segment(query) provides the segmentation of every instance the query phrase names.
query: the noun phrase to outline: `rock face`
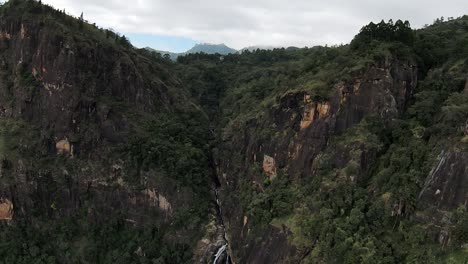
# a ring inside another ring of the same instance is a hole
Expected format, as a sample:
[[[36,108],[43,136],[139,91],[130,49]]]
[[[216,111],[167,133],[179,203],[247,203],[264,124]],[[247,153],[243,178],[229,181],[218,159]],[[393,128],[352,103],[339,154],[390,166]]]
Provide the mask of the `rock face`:
[[[302,116],[300,127],[301,130],[308,128],[313,122],[319,119],[322,119],[327,117],[329,113],[330,107],[329,103],[327,102],[321,103],[323,102],[318,102],[316,103],[311,101],[310,95],[306,94],[304,96],[304,112]]]
[[[8,220],[6,221],[12,220],[13,216],[13,205],[11,201],[7,199],[0,199],[0,220]]]
[[[270,180],[274,178],[277,174],[275,161],[274,158],[267,155],[264,156],[263,165],[263,171],[269,176]]]
[[[156,172],[138,172],[143,180],[139,183],[155,192],[155,197],[134,189],[126,182],[129,174],[129,164],[116,155],[115,147],[125,145],[131,135],[135,135],[136,121],[143,121],[148,113],[153,114],[175,109],[180,101],[187,101],[185,92],[180,89],[172,94],[168,88],[178,89],[177,79],[169,75],[162,65],[123,47],[95,37],[91,34],[81,34],[52,21],[41,23],[33,16],[2,16],[0,21],[0,118],[6,128],[11,124],[24,126],[22,134],[28,133],[29,137],[9,137],[10,144],[19,145],[10,153],[1,153],[7,166],[2,166],[1,176],[11,178],[0,182],[0,218],[4,220],[21,219],[35,209],[49,217],[71,215],[82,208],[87,198],[92,197],[92,207],[88,210],[90,219],[97,222],[104,221],[116,211],[127,211],[128,222],[137,225],[148,223],[155,214],[171,216],[175,205],[176,183],[166,180],[162,184]],[[186,203],[190,200],[190,191],[181,191],[178,197]],[[36,162],[42,159],[57,160],[52,167]],[[68,181],[66,185],[59,183],[64,179]]]
[[[68,155],[73,155],[72,146],[68,140],[69,139],[64,139],[57,142],[56,145],[57,154]]]
[[[419,196],[420,200],[428,206],[446,210],[456,208],[461,205],[468,206],[468,152],[463,152],[443,151],[439,156],[430,173],[426,179],[424,186]]]
[[[4,78],[2,82],[13,82],[19,85],[20,76],[38,80],[30,83],[22,83],[25,89],[13,89],[0,98],[3,111],[2,118],[22,118],[50,132],[57,141],[57,145],[66,146],[64,140],[74,138],[83,140],[69,141],[69,148],[74,147],[77,153],[97,147],[100,135],[109,141],[123,141],[117,131],[128,126],[118,113],[103,102],[100,98],[120,98],[134,107],[143,111],[152,111],[169,107],[171,100],[165,92],[166,86],[158,78],[149,82],[143,79],[143,73],[151,67],[156,67],[147,62],[137,63],[133,62],[129,55],[123,51],[84,39],[68,39],[60,32],[41,27],[33,21],[2,20],[0,24],[0,30],[9,34],[10,38],[2,42],[10,48],[0,50],[7,55],[2,57],[3,72],[13,77]],[[83,134],[92,132],[84,124],[88,122],[96,122],[102,130],[101,134],[94,137],[84,137]],[[98,78],[86,78],[87,73],[94,73],[88,74]]]
[[[292,179],[314,177],[314,160],[327,148],[330,137],[339,135],[360,122],[367,115],[372,114],[379,115],[388,125],[406,108],[407,103],[417,84],[417,68],[413,63],[402,61],[388,61],[370,67],[366,70],[354,76],[351,82],[341,82],[334,85],[332,97],[325,101],[313,101],[311,95],[306,92],[290,93],[279,99],[279,106],[271,110],[261,119],[253,119],[248,122],[244,131],[223,136],[230,139],[222,147],[223,151],[220,155],[220,175],[226,175],[221,179],[226,192],[236,192],[242,177],[258,182],[262,182],[261,175],[251,173],[249,168],[254,166],[257,157],[264,156],[262,167],[265,174],[270,176],[282,171]],[[259,241],[248,241],[245,230],[249,228],[244,223],[245,208],[240,207],[238,202],[230,200],[231,206],[224,211],[224,215],[233,248],[242,249],[234,259],[240,263],[263,263],[279,261],[273,252],[284,252],[277,256],[286,257],[297,250],[287,242],[288,231],[268,229]],[[364,170],[368,169],[374,160],[376,151],[362,153],[360,168]],[[253,157],[246,159],[238,165],[234,165],[232,153],[240,153],[245,157]],[[273,125],[276,133],[282,136],[271,135],[262,137],[260,132]],[[349,159],[346,153],[352,150],[343,150],[341,163],[346,164]],[[274,255],[266,256],[261,252],[270,252]],[[238,131],[238,127],[228,131]]]

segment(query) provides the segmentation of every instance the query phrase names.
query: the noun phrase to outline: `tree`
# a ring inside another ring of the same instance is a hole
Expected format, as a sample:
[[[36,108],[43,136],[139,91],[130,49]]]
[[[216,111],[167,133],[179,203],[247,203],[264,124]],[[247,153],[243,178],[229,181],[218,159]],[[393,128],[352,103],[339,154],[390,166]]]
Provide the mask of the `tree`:
[[[82,30],[84,26],[83,12],[82,12],[79,19],[79,30]]]
[[[118,43],[126,48],[132,47],[131,46],[131,44],[127,37],[125,35],[121,35],[123,36],[118,39]]]
[[[365,26],[361,29],[359,34],[355,37],[351,43],[351,47],[355,49],[360,48],[366,48],[369,43],[375,40],[380,41],[397,41],[403,43],[407,45],[412,46],[414,41],[414,33],[410,26],[410,24],[408,21],[402,22],[404,21],[398,20],[395,24],[392,19],[387,22],[383,20],[377,24],[372,23],[372,22]]]

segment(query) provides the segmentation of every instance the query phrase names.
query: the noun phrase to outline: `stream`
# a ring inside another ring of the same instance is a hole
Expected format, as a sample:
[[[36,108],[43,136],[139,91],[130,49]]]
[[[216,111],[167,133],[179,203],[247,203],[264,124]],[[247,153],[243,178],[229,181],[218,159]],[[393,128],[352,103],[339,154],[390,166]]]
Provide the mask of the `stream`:
[[[229,254],[229,247],[225,229],[225,227],[222,214],[222,206],[219,200],[218,190],[219,189],[215,188],[215,193],[217,208],[217,216],[218,220],[222,233],[222,239],[224,243],[223,245],[219,247],[216,253],[213,257],[214,258],[213,263],[214,264],[219,264],[223,263],[227,264],[231,264],[231,258]]]

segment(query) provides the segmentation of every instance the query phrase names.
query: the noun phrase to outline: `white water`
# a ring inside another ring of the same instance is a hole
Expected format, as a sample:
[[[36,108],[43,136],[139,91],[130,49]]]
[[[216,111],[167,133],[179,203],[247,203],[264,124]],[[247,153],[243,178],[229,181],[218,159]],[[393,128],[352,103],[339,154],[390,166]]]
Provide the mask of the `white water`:
[[[226,255],[226,264],[228,264],[231,262],[229,261],[230,257],[228,251],[228,244],[226,243],[218,249],[217,253],[215,254],[215,258],[213,262],[213,264],[218,264],[218,262],[222,257],[225,253]],[[220,199],[219,201],[218,191],[219,190],[215,189],[215,194],[217,205],[218,215],[223,232],[223,238],[227,243],[227,239],[224,224],[222,217],[221,204]]]
[[[223,254],[226,250],[227,248],[227,244],[226,244],[221,247],[220,247],[218,251],[215,255],[215,260],[214,258],[213,264],[217,264],[217,263],[219,259]],[[228,256],[226,259],[226,263],[228,263],[228,258],[229,260]]]

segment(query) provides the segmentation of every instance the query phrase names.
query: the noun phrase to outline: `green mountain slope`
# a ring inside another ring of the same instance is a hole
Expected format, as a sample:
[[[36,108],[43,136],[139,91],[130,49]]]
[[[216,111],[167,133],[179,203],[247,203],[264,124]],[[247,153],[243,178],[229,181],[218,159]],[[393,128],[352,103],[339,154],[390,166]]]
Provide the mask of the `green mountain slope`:
[[[198,53],[215,54],[217,53],[222,55],[233,54],[237,53],[237,50],[233,49],[229,47],[224,44],[212,44],[205,43],[201,44],[197,44],[192,48],[186,52],[187,54]]]
[[[125,37],[102,29],[34,1],[11,0],[0,7],[0,234],[0,263],[212,263],[219,252],[218,262],[245,263],[465,263],[468,238],[468,48],[468,17],[438,22],[424,29],[414,30],[404,21],[372,23],[364,27],[348,46],[246,51],[239,55],[224,48],[180,56],[175,63],[152,51],[134,49]]]
[[[0,215],[1,227],[0,263],[186,263],[192,261],[194,248],[205,232],[203,227],[211,220],[212,200],[211,186],[213,174],[210,166],[208,122],[204,115],[192,104],[188,94],[172,71],[172,64],[144,50],[134,50],[124,38],[64,14],[60,11],[33,1],[16,1],[8,2],[0,7],[0,136],[2,144],[0,150]]]
[[[214,153],[219,162],[218,177],[221,182],[224,219],[228,224],[229,241],[234,260],[245,263],[439,263],[453,252],[461,252],[467,240],[466,184],[468,180],[467,129],[467,54],[465,48],[467,17],[439,23],[414,32],[402,21],[367,25],[350,45],[333,48],[316,47],[311,49],[262,51],[226,56],[222,62],[217,56],[189,55],[178,59],[182,76],[191,91],[218,125],[218,144]],[[463,256],[462,252],[452,256]]]

